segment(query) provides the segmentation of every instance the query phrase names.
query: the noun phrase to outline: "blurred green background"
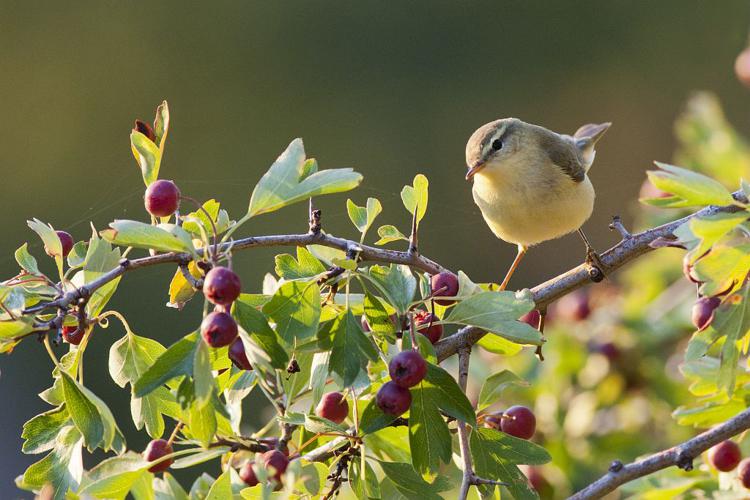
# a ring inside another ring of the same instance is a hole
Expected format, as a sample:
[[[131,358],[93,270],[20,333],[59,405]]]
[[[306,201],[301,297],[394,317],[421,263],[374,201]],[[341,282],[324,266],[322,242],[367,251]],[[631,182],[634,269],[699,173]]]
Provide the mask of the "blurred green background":
[[[464,143],[477,126],[499,117],[514,116],[567,133],[586,122],[613,121],[614,125],[601,144],[591,176],[598,193],[595,214],[584,228],[600,250],[617,241],[606,227],[612,214],[628,215],[652,160],[670,161],[674,149],[673,122],[692,90],[709,89],[718,94],[730,120],[742,131],[750,130],[749,93],[737,83],[732,70],[733,60],[746,43],[750,5],[740,0],[717,4],[677,0],[657,2],[410,2],[406,4],[319,2],[80,2],[0,3],[0,208],[4,232],[0,244],[0,277],[17,273],[12,252],[26,240],[38,258],[44,254],[36,237],[24,223],[35,216],[84,240],[90,235],[89,220],[100,230],[115,218],[148,219],[142,205],[143,183],[129,148],[129,132],[135,117],[150,121],[157,103],[169,99],[172,123],[161,177],[174,179],[185,193],[200,199],[217,198],[236,220],[244,213],[254,183],[293,137],[304,137],[308,155],[317,157],[322,168],[352,166],[365,175],[364,184],[350,195],[360,206],[368,196],[378,197],[386,207],[379,222],[409,228],[399,197],[400,188],[420,172],[430,177],[430,205],[420,238],[422,251],[452,269],[462,269],[476,281],[499,280],[515,250],[493,237],[471,200],[470,185],[464,181]],[[51,365],[41,345],[29,340],[0,360],[0,427],[7,433],[0,448],[0,489],[12,491],[12,479],[39,457],[20,455],[22,423],[47,407],[35,394],[49,386]],[[171,268],[136,272],[125,277],[111,306],[124,312],[135,331],[167,345],[196,326],[200,313],[194,303],[181,312],[164,307]],[[117,325],[94,336],[86,368],[92,390],[108,402],[134,450],[145,445],[129,418],[128,400],[109,378],[106,367],[109,345],[123,334]],[[533,248],[512,284],[516,288],[534,285],[580,262],[584,249],[575,236]],[[252,220],[237,236],[306,230],[306,208],[301,205]],[[236,263],[248,291],[258,291],[263,274],[273,269],[273,250],[261,250],[239,254]],[[321,200],[325,229],[341,236],[356,236],[345,213],[345,194]]]

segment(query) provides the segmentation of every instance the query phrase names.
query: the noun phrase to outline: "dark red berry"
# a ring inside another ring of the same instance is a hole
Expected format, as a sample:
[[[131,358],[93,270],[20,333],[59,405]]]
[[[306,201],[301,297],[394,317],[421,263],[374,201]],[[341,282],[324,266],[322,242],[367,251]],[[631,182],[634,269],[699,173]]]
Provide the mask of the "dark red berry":
[[[156,136],[154,131],[151,125],[147,123],[140,120],[136,120],[134,125],[133,130],[139,132],[145,136],[154,143],[156,140]]]
[[[172,445],[167,441],[163,439],[157,439],[149,442],[143,454],[144,459],[149,462],[154,461],[166,455],[173,453]],[[171,457],[149,468],[148,470],[153,473],[163,472],[163,471],[167,470],[174,461]]]
[[[559,317],[571,322],[583,321],[588,318],[591,312],[588,293],[578,290],[562,297],[558,302],[556,306],[556,312]]]
[[[148,186],[146,190],[144,199],[146,209],[151,215],[159,217],[167,217],[174,213],[179,207],[181,194],[179,189],[172,181],[166,180],[157,180]]]
[[[738,469],[738,478],[746,489],[750,489],[750,458],[746,458],[740,462]]]
[[[708,327],[713,318],[715,309],[718,307],[721,301],[716,297],[702,297],[695,302],[692,309],[692,321],[694,325],[698,330],[702,330]]]
[[[270,474],[273,473],[273,477],[277,482],[281,482],[281,477],[288,467],[289,461],[285,454],[278,450],[274,449],[266,452],[261,455],[261,459],[265,468]]]
[[[540,493],[545,489],[549,488],[549,484],[544,477],[539,467],[528,467],[526,472],[526,476],[531,486],[535,490]],[[547,498],[549,496],[542,496],[543,498]]]
[[[611,362],[616,360],[620,355],[620,351],[616,344],[610,342],[606,342],[596,346],[595,351],[601,354],[607,358]]]
[[[257,485],[259,482],[253,468],[254,462],[247,462],[239,469],[239,477],[244,483],[250,487]]]
[[[389,373],[393,382],[399,386],[405,388],[413,387],[421,382],[425,377],[427,370],[427,363],[419,352],[414,350],[407,350],[399,353],[390,360],[389,367]]]
[[[247,357],[242,339],[238,335],[228,349],[228,357],[236,367],[242,370],[252,370],[253,368]]]
[[[214,304],[228,306],[240,295],[241,289],[241,284],[239,276],[231,270],[225,267],[215,267],[206,274],[202,290],[207,299]]]
[[[280,437],[269,437],[265,438],[260,438],[258,441],[265,445],[270,449],[278,449],[280,441]],[[281,450],[288,458],[289,454],[289,451],[287,447],[283,447],[285,448]]]
[[[385,413],[394,416],[399,416],[406,412],[410,407],[412,398],[409,390],[400,386],[390,381],[381,386],[376,395],[376,405]]]
[[[529,408],[522,406],[513,406],[504,412],[501,422],[501,430],[507,434],[524,439],[529,439],[534,435],[536,424],[535,416]]]
[[[540,324],[541,316],[538,310],[532,310],[520,318],[519,317],[519,321],[526,323],[533,328],[538,329]]]
[[[233,342],[238,334],[238,328],[236,323],[230,315],[224,312],[217,312],[215,311],[208,314],[203,320],[201,324],[201,334],[205,342],[210,346],[215,348],[226,346]]]
[[[750,49],[745,49],[738,55],[735,61],[734,68],[736,76],[739,82],[745,86],[750,88]]]
[[[489,414],[484,417],[484,423],[485,427],[491,428],[497,430],[501,430],[502,412],[498,414]]]
[[[415,326],[417,331],[418,332],[426,336],[432,344],[436,344],[442,336],[443,332],[443,326],[438,324],[431,324],[439,321],[439,318],[435,315],[426,311],[418,311],[414,317]]]
[[[317,416],[327,419],[338,424],[342,423],[348,415],[349,407],[347,400],[341,392],[330,392],[323,395],[319,403],[316,408],[315,412]]]
[[[83,339],[85,335],[85,329],[81,330],[76,326],[63,326],[62,331],[62,336],[65,341],[71,344],[75,345],[79,345]]]
[[[736,468],[742,458],[741,450],[735,441],[726,440],[709,449],[708,454],[708,458],[711,464],[718,470],[724,472],[728,472]]]
[[[452,297],[457,295],[459,291],[459,285],[457,276],[450,272],[444,271],[432,276],[431,281],[431,291],[433,295],[437,297],[442,296]],[[448,300],[443,299],[434,301],[437,303],[446,306],[453,304],[456,300]]]
[[[62,257],[67,257],[74,245],[74,241],[71,235],[64,231],[55,231],[60,241],[61,245]],[[56,255],[46,246],[44,246],[45,251],[49,256],[53,257]]]

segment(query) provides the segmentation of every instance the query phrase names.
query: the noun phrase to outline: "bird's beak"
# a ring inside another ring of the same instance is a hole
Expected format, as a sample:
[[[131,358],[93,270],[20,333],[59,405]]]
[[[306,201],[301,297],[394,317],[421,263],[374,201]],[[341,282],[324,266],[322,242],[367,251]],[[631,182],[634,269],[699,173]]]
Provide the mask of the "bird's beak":
[[[486,163],[480,162],[476,162],[471,166],[466,174],[466,177],[465,177],[467,181],[472,179],[475,174],[483,168],[484,168],[485,164]]]

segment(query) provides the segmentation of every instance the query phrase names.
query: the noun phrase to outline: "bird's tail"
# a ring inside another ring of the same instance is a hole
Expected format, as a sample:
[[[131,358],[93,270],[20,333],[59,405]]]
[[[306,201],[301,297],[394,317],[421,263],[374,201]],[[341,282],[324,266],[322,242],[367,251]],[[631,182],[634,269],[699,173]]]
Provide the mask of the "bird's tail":
[[[576,147],[583,157],[588,169],[593,162],[595,154],[595,146],[598,140],[601,138],[611,125],[611,121],[599,124],[587,124],[580,127],[575,133],[573,137]]]

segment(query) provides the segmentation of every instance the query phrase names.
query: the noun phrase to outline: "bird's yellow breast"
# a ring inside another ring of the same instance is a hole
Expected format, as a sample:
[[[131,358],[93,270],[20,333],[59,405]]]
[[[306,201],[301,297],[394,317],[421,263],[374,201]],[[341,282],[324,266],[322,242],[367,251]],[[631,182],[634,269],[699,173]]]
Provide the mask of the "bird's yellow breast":
[[[531,246],[547,240],[554,239],[579,229],[592,213],[595,195],[593,187],[587,175],[582,182],[574,182],[552,163],[539,166],[533,173],[520,166],[507,165],[501,169],[485,168],[474,177],[473,196],[482,213],[485,220],[495,235],[502,240],[524,246]]]

